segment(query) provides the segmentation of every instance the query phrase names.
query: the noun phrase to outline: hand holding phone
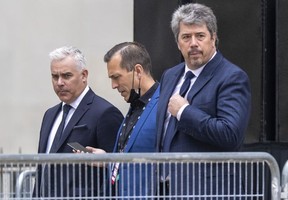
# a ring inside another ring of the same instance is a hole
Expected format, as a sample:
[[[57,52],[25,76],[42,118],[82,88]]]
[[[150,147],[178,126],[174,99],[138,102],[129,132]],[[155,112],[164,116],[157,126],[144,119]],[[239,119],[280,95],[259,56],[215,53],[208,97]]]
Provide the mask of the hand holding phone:
[[[88,149],[83,146],[77,142],[73,142],[71,143],[67,143],[67,145],[68,145],[73,149],[76,151],[84,152],[85,153],[92,153],[91,150]]]

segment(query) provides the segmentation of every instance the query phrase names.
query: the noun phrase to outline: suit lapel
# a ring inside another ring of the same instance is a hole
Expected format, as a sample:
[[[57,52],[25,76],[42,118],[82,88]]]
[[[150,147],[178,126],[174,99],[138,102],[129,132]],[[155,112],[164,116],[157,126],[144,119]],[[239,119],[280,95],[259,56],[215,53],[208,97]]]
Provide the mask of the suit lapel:
[[[179,81],[179,80],[183,74],[185,69],[185,65],[186,64],[182,63],[176,66],[174,71],[170,71],[171,75],[167,75],[167,78],[159,84],[163,84],[162,85],[160,93],[161,93],[159,100],[158,109],[158,113],[164,113],[160,116],[158,116],[159,123],[157,124],[161,125],[160,130],[158,128],[157,142],[158,140],[157,145],[161,144],[161,143],[164,138],[163,139],[164,131],[164,125],[166,117],[166,112],[168,107],[168,103],[171,96],[172,96],[173,92]],[[159,149],[160,147],[161,146],[156,147]]]
[[[134,129],[132,131],[130,139],[128,141],[127,146],[126,146],[124,151],[126,152],[130,152],[129,151],[133,145],[137,137],[141,131],[142,126],[143,127],[151,112],[155,106],[157,101],[159,97],[159,86],[156,91],[154,93],[149,103],[147,104],[145,109],[141,115],[140,119],[137,122]]]
[[[74,127],[77,123],[82,117],[90,108],[91,103],[92,105],[93,99],[93,94],[90,88],[89,90],[82,100],[73,114],[66,127],[63,132],[61,140],[59,141],[57,146],[54,150],[56,153],[69,136],[71,133]]]
[[[39,153],[46,153],[47,144],[48,142],[49,136],[55,120],[57,116],[60,111],[62,104],[62,103],[59,104],[53,108],[53,110],[49,113],[47,113],[47,115],[44,120],[45,120],[45,124],[41,131],[42,131],[39,146]]]
[[[167,78],[166,82],[167,81],[170,83],[163,83],[167,85],[165,91],[163,91],[163,95],[164,93],[166,97],[167,95],[169,98],[165,98],[164,106],[165,104],[166,106],[165,110],[167,110],[167,108],[169,100],[172,95],[174,90],[178,83],[181,76],[183,75],[185,67],[184,69],[184,65],[185,66],[184,64],[180,69],[181,70],[176,71],[171,77]]]

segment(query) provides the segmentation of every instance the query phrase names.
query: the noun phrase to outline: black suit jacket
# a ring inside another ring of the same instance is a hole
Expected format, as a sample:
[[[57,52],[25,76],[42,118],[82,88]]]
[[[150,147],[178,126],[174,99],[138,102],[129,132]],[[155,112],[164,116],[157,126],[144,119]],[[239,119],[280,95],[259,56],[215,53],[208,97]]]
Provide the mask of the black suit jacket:
[[[84,146],[90,146],[103,149],[107,152],[112,152],[118,130],[123,119],[123,116],[120,111],[106,100],[98,96],[90,89],[89,90],[80,103],[74,113],[67,125],[63,133],[61,140],[55,148],[51,148],[50,153],[72,153],[72,149],[66,144],[70,142],[78,142]],[[96,169],[84,169],[83,166],[65,166],[60,170],[54,166],[49,167],[45,166],[45,173],[50,175],[47,180],[40,180],[43,176],[41,167],[38,167],[38,175],[36,181],[36,188],[35,192],[40,195],[40,189],[41,181],[49,188],[49,193],[44,192],[43,196],[70,196],[84,196],[87,190],[89,195],[93,191],[95,195],[102,193],[96,189],[101,187],[103,177],[97,177],[97,173]],[[60,112],[62,103],[61,103],[47,110],[44,115],[41,127],[38,151],[38,153],[45,153],[48,139],[54,122],[59,112]],[[90,188],[91,182],[92,180],[94,184],[94,188]],[[99,174],[103,174],[102,170]]]

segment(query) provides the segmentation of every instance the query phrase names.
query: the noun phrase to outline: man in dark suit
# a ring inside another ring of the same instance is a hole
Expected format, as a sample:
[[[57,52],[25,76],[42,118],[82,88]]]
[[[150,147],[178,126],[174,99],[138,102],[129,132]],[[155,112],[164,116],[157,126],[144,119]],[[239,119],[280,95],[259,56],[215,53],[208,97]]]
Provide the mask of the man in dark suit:
[[[88,72],[86,65],[84,56],[79,49],[72,47],[62,47],[50,53],[52,82],[54,90],[61,101],[59,104],[47,110],[43,118],[40,134],[38,153],[72,153],[72,149],[66,144],[70,142],[77,142],[85,146],[93,146],[101,148],[108,152],[112,152],[115,141],[116,135],[123,118],[121,112],[109,102],[95,94],[87,84]],[[43,168],[39,166],[35,184],[34,195],[39,196],[51,197],[82,196],[94,194],[94,196],[99,196],[102,191],[96,190],[101,188],[103,176],[102,171],[98,175],[96,169],[91,170],[88,165],[85,170],[83,165],[67,166],[62,167],[45,165]],[[69,105],[67,116],[62,125],[61,121],[63,114],[63,109]],[[56,130],[63,125],[61,132]]]
[[[217,27],[216,18],[210,8],[204,5],[198,4],[186,4],[178,8],[173,14],[171,25],[178,47],[181,52],[185,62],[179,64],[165,71],[162,76],[160,83],[160,95],[158,104],[157,119],[158,130],[157,133],[158,145],[157,149],[161,152],[215,152],[238,151],[243,142],[245,132],[249,121],[251,102],[251,98],[249,80],[247,74],[241,69],[227,60],[223,56],[217,49]],[[162,184],[167,187],[170,194],[194,195],[215,194],[219,195],[228,194],[233,194],[238,192],[239,186],[233,191],[234,182],[226,183],[229,175],[233,176],[233,170],[227,171],[228,167],[215,164],[207,165],[205,168],[200,165],[190,165],[186,164],[181,167],[176,165],[171,167],[167,172],[165,166],[161,172]],[[183,92],[185,83],[189,83],[185,92]],[[224,182],[225,187],[222,187]]]

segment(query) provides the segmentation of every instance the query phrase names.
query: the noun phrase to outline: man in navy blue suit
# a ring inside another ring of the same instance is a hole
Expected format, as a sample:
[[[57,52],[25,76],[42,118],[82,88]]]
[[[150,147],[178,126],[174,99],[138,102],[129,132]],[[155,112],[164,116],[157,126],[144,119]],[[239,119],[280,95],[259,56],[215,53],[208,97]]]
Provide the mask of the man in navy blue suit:
[[[251,98],[249,80],[247,74],[240,68],[226,59],[217,49],[217,27],[216,18],[211,9],[207,6],[195,3],[180,6],[173,14],[171,22],[171,26],[179,49],[185,61],[165,71],[162,76],[160,83],[160,95],[158,104],[157,119],[158,126],[157,137],[157,150],[161,152],[217,152],[238,151],[242,144],[244,139],[244,134],[247,128],[250,114]],[[204,168],[198,165],[192,167],[191,165],[185,165],[181,167],[173,166],[168,170],[163,169],[166,173],[161,172],[162,184],[167,187],[169,194],[198,195],[229,194],[237,193],[239,188],[233,191],[234,182],[226,183],[227,179],[235,174],[230,169],[230,175],[227,170],[227,166],[214,165],[210,164]],[[186,94],[181,92],[188,74],[192,75],[187,79],[189,84]],[[218,170],[216,178],[214,173],[216,169],[223,169],[223,171]],[[222,187],[224,182],[225,187]]]
[[[70,142],[77,142],[85,146],[94,146],[103,149],[108,152],[112,152],[118,130],[123,118],[121,112],[109,102],[95,94],[87,84],[88,72],[84,56],[79,49],[72,47],[62,47],[50,53],[51,64],[50,64],[53,88],[61,102],[45,112],[42,122],[39,141],[38,153],[72,153],[72,149],[66,144]],[[96,168],[92,170],[88,167],[75,165],[73,170],[71,165],[62,167],[45,165],[43,168],[39,166],[35,184],[34,195],[47,197],[88,196],[92,195],[97,196],[101,195],[102,191],[97,190],[102,186],[104,172],[99,173]],[[63,124],[65,130],[58,132],[58,127],[60,127],[64,109],[68,105],[69,108],[65,122]]]

